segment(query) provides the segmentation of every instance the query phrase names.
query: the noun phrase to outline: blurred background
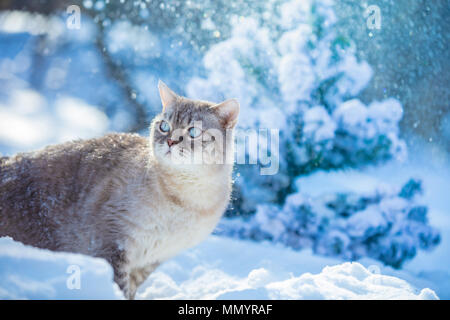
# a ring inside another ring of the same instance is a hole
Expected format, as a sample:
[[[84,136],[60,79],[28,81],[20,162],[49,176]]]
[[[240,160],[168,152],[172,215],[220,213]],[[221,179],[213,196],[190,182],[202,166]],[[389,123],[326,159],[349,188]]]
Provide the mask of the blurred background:
[[[396,0],[344,1],[319,0],[215,1],[88,0],[82,1],[18,1],[0,0],[0,153],[6,156],[73,139],[95,137],[110,131],[136,132],[147,136],[150,120],[161,108],[156,83],[160,78],[179,93],[191,98],[218,101],[235,96],[241,103],[240,129],[280,129],[279,172],[271,177],[257,174],[264,164],[236,166],[233,202],[215,233],[224,236],[279,243],[297,250],[310,247],[316,254],[355,260],[370,257],[396,269],[405,268],[434,283],[433,289],[442,297],[450,297],[450,202],[447,198],[450,184],[449,30],[450,1],[435,2]],[[246,143],[238,135],[237,144]]]

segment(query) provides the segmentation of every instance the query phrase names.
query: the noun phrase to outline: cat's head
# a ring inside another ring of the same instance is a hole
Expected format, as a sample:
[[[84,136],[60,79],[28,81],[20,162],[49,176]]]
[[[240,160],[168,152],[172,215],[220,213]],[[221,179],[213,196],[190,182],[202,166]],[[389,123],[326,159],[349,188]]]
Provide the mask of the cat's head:
[[[193,100],[177,95],[166,85],[161,80],[158,85],[163,108],[161,113],[156,116],[152,122],[150,136],[153,154],[159,163],[173,167],[188,169],[196,168],[200,165],[214,165],[233,164],[233,137],[232,132],[237,122],[239,111],[239,103],[234,99],[227,100],[219,104],[210,102]]]

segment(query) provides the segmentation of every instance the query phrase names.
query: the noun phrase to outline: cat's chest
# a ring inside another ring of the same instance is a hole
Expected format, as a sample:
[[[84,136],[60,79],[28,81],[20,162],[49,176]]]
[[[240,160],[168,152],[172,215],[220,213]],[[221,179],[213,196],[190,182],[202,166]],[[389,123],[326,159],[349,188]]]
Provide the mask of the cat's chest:
[[[129,247],[129,259],[137,266],[144,266],[156,262],[162,262],[167,260],[184,250],[196,245],[208,236],[212,232],[221,216],[221,212],[212,212],[208,215],[201,215],[198,211],[188,210],[178,206],[167,204],[162,204],[157,208],[141,208],[139,227],[132,229],[132,240]]]

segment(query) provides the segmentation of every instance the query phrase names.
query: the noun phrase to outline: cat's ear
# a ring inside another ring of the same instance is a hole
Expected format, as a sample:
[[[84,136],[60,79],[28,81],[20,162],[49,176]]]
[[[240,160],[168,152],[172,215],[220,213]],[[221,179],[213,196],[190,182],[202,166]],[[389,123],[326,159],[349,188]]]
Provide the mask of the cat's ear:
[[[171,90],[163,81],[159,80],[158,83],[158,87],[162,104],[163,106],[163,111],[171,104],[176,101],[177,97],[178,97],[176,93]]]
[[[224,128],[227,128],[232,129],[236,125],[238,118],[240,106],[239,107],[239,102],[235,99],[230,99],[223,102],[212,107],[216,110],[220,117],[223,124]]]

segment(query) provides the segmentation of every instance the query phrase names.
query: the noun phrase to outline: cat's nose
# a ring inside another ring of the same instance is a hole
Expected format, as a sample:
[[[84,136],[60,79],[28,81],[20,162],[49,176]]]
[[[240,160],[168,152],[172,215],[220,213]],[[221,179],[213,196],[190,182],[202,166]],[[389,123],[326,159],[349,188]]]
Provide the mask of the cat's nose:
[[[167,143],[169,147],[170,147],[175,144],[177,143],[175,141],[171,139],[167,139]]]
[[[179,137],[181,138],[177,141],[173,140],[169,138],[170,139],[167,139],[168,146],[171,147],[171,146],[176,144],[182,141],[182,137]]]

